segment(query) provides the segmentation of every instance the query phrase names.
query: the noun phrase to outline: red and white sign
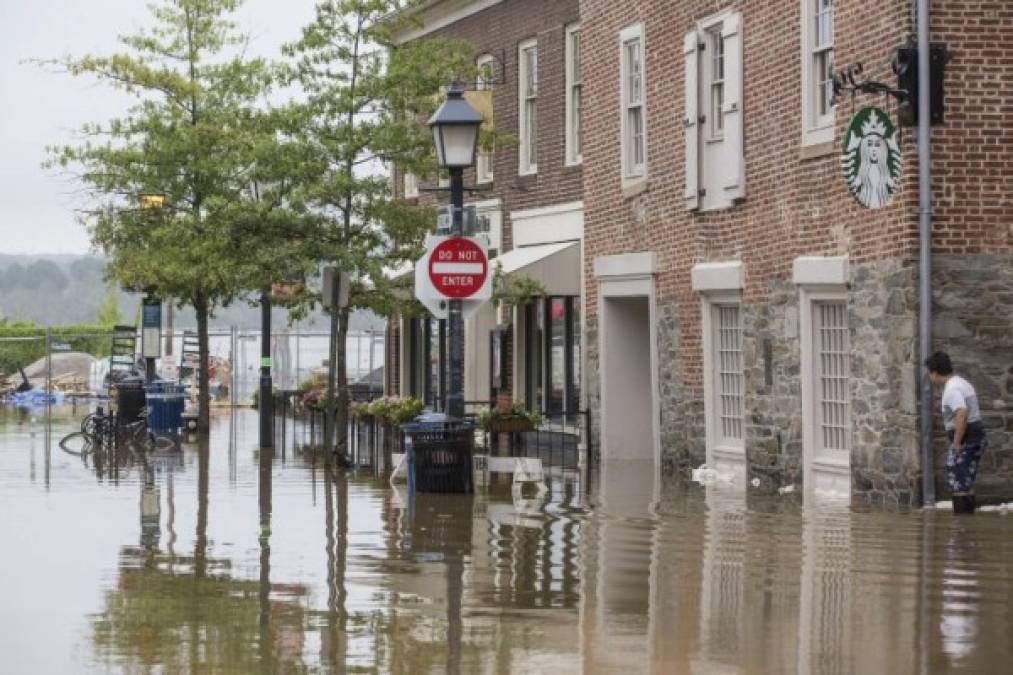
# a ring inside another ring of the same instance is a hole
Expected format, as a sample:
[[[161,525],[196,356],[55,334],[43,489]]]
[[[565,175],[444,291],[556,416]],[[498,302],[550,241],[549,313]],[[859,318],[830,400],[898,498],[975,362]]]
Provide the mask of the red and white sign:
[[[428,274],[435,290],[440,294],[450,299],[467,299],[477,294],[484,286],[489,273],[489,264],[485,250],[473,240],[465,237],[450,237],[437,244],[430,252],[428,258]]]
[[[449,300],[461,300],[463,304],[462,311],[465,317],[470,316],[492,296],[492,277],[487,250],[487,242],[480,238],[436,236],[428,238],[426,245],[427,253],[417,261],[415,268],[415,295],[430,311],[435,318],[447,318]]]

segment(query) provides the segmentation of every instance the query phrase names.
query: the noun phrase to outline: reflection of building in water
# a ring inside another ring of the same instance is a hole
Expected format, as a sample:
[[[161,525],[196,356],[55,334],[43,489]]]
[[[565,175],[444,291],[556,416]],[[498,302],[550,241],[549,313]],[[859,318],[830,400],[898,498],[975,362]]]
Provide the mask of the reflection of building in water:
[[[702,572],[702,589],[700,619],[700,652],[693,664],[694,672],[721,672],[740,663],[743,658],[745,613],[744,590],[747,547],[746,506],[741,491],[731,486],[725,487],[711,486],[706,489],[706,524]]]
[[[584,553],[584,591],[581,610],[581,660],[585,669],[607,672],[648,672],[650,656],[648,647],[649,617],[651,612],[655,534],[654,504],[657,498],[657,481],[654,461],[603,462],[600,482],[599,505],[589,527],[593,528],[582,541]]]
[[[852,645],[852,558],[850,530],[850,513],[846,508],[823,511],[809,508],[803,521],[803,560],[801,581],[798,650],[799,673],[839,672],[852,672],[846,661]]]

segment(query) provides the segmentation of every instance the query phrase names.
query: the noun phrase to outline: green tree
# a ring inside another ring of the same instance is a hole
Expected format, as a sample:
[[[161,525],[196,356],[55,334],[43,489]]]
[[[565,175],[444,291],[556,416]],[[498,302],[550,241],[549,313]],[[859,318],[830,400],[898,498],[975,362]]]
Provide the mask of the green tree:
[[[153,27],[121,39],[123,54],[69,58],[60,62],[72,75],[97,77],[100,81],[134,96],[138,100],[122,118],[85,126],[83,144],[54,149],[52,165],[80,168],[79,179],[89,188],[95,206],[83,214],[93,241],[108,256],[110,276],[126,287],[144,290],[191,305],[196,312],[199,340],[199,430],[206,432],[209,425],[208,366],[208,321],[215,308],[231,302],[264,277],[264,251],[285,252],[281,242],[251,236],[251,227],[264,207],[250,190],[260,161],[283,136],[277,111],[266,110],[265,100],[279,71],[272,63],[245,55],[245,38],[228,18],[241,0],[164,0],[152,6]],[[162,208],[144,208],[144,193],[160,193],[166,197]]]
[[[361,306],[386,311],[397,302],[395,290],[385,273],[421,256],[423,239],[436,225],[433,210],[409,206],[394,199],[387,170],[396,166],[423,176],[434,173],[432,139],[423,122],[438,103],[440,87],[457,79],[475,75],[471,50],[465,42],[445,39],[416,40],[403,45],[395,45],[394,34],[412,19],[398,11],[405,3],[394,0],[324,0],[316,6],[314,20],[304,28],[300,40],[284,49],[293,61],[293,74],[306,95],[303,137],[307,151],[322,168],[315,183],[305,191],[305,200],[319,218],[314,235],[322,258],[351,273],[359,280],[353,287],[351,307],[332,313],[332,361],[336,366],[337,389],[328,398],[329,428],[337,431],[337,453],[344,454],[347,447],[348,388],[345,345],[350,309]]]
[[[119,306],[119,298],[115,283],[109,282],[106,286],[106,294],[99,306],[96,317],[97,323],[103,326],[114,326],[122,323],[122,316]]]

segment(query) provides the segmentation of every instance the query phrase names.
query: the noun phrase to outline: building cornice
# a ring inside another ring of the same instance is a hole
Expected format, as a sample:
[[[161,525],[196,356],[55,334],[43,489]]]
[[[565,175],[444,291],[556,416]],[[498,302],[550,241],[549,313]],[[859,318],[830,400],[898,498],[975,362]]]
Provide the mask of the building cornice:
[[[422,37],[502,2],[504,0],[431,0],[404,12],[404,15],[414,17],[422,23],[413,22],[394,35],[394,44],[402,44]]]

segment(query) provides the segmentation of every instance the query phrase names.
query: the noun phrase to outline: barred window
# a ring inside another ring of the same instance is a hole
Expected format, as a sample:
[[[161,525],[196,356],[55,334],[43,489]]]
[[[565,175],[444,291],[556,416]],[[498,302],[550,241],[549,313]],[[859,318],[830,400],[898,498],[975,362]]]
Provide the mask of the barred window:
[[[718,305],[714,307],[715,317],[714,349],[716,375],[715,382],[716,386],[719,438],[739,441],[743,440],[744,392],[744,382],[740,307],[736,305]]]
[[[850,450],[849,364],[850,352],[846,303],[837,302],[818,302],[813,305],[814,331],[814,346],[816,385],[818,438],[823,450]]]

